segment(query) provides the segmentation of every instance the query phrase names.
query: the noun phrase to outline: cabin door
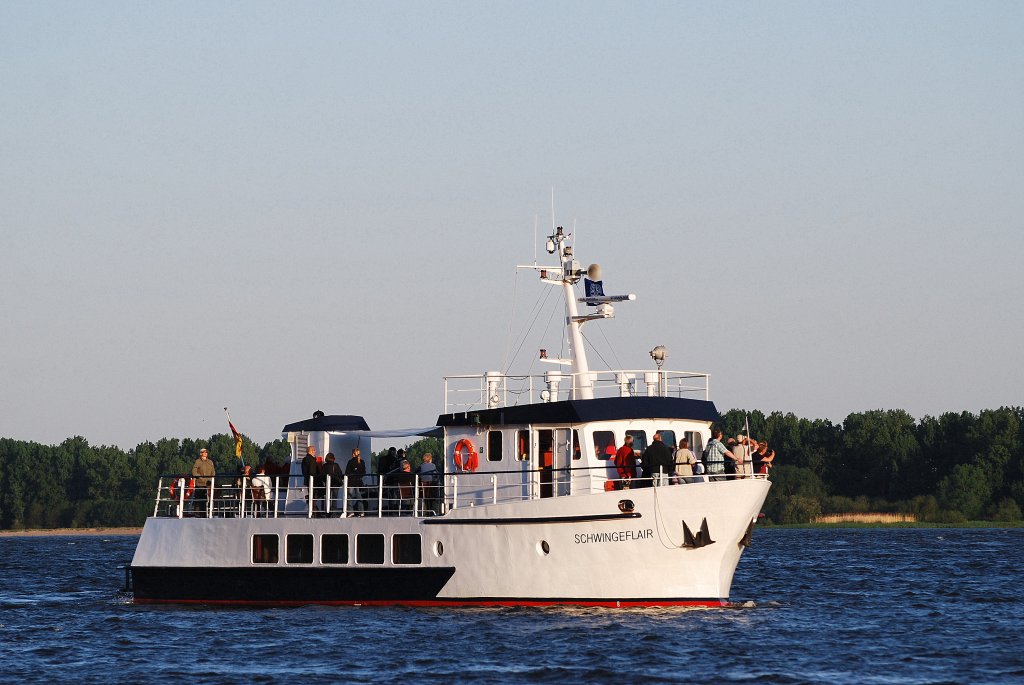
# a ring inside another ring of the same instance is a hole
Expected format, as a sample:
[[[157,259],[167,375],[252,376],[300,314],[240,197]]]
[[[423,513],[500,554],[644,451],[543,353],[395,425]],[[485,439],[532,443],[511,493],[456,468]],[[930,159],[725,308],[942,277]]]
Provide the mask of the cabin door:
[[[553,480],[554,472],[555,438],[553,429],[542,429],[537,431],[537,468],[539,479],[540,498],[551,498],[554,494]]]

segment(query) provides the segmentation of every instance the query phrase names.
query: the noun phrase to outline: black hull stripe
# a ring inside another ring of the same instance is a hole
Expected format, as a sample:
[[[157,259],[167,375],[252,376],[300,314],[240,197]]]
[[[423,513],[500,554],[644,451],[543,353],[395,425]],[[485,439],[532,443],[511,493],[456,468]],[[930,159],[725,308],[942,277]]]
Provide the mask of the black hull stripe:
[[[618,521],[626,519],[641,519],[641,513],[631,512],[627,513],[610,514],[542,517],[497,518],[451,519],[444,517],[423,519],[421,523],[425,525],[525,525],[613,521]]]
[[[487,596],[460,598],[438,597],[439,592],[456,571],[453,567],[241,567],[237,568],[169,567],[151,567],[131,566],[133,601],[140,604],[191,604],[237,606],[297,606],[313,604],[345,606],[417,606],[421,607],[522,606],[652,607],[659,606],[692,606],[715,607],[728,606],[728,599],[701,597],[643,597],[635,598],[557,597],[509,597]]]
[[[430,600],[435,598],[455,572],[454,567],[371,567],[280,566],[246,567],[159,567],[131,566],[130,570],[134,597],[137,602],[183,601],[242,604],[290,603],[297,604],[320,603],[353,603],[365,601],[381,601],[387,603]]]

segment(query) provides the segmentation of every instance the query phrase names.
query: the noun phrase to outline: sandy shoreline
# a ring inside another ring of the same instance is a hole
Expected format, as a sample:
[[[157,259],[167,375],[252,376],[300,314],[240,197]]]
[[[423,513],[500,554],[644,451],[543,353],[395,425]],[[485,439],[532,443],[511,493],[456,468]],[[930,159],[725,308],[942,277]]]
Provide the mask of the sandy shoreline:
[[[6,530],[0,530],[0,537],[25,537],[48,536],[92,536],[115,535],[139,535],[142,529],[133,527],[120,527],[118,528],[72,528],[50,529]]]

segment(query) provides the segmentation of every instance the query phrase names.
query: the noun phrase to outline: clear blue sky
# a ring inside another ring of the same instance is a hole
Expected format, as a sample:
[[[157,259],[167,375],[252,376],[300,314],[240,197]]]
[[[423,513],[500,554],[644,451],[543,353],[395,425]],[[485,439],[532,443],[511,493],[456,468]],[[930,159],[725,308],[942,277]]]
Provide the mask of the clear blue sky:
[[[430,424],[441,410],[441,376],[500,368],[508,342],[515,264],[532,260],[534,217],[547,228],[552,186],[559,224],[576,225],[580,261],[601,261],[608,291],[638,293],[595,338],[625,366],[649,366],[648,349],[664,343],[673,369],[709,371],[718,408],[760,408],[840,421],[851,411],[903,408],[915,416],[1023,404],[1020,340],[1024,339],[1024,4],[1018,2],[510,3],[7,2],[0,8],[0,436],[54,443],[74,435],[125,447],[164,437],[204,437],[227,430],[221,407],[229,406],[240,429],[261,443],[314,411],[363,414],[374,428]],[[520,316],[539,292],[525,276],[518,288]]]

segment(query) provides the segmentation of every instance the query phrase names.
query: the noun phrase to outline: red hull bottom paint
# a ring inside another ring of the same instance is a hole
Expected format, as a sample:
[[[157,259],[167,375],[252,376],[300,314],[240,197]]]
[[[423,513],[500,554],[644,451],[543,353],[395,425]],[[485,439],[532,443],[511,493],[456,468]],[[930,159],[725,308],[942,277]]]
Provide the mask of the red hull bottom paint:
[[[277,601],[263,600],[257,601],[166,599],[134,599],[135,604],[184,604],[267,607],[320,605],[329,606],[392,606],[415,607],[551,607],[560,606],[610,608],[655,608],[688,607],[719,608],[734,606],[727,600],[710,599],[698,600],[489,600],[418,600],[318,601],[314,602],[302,601]]]

